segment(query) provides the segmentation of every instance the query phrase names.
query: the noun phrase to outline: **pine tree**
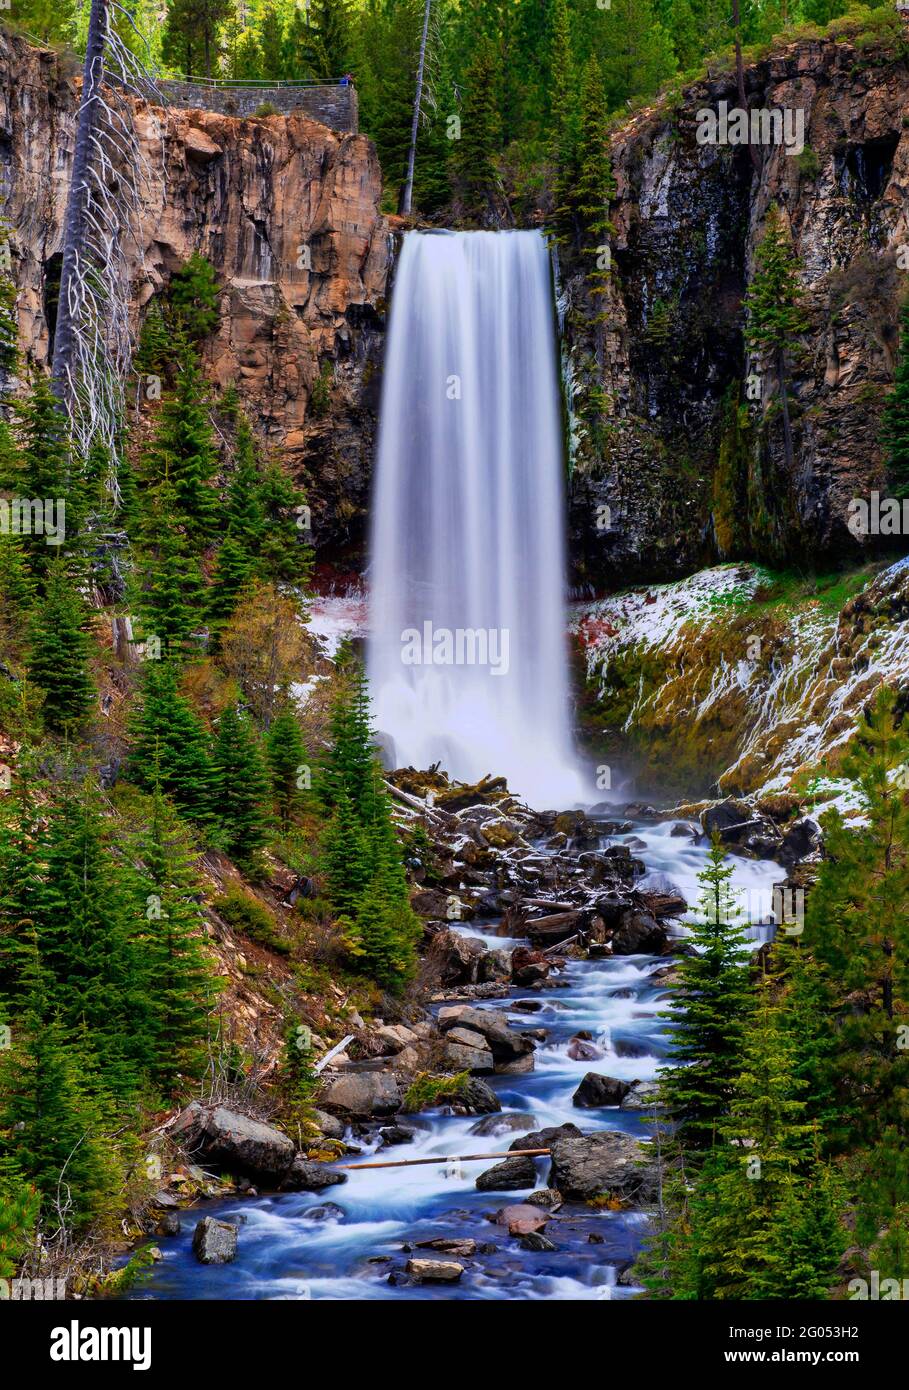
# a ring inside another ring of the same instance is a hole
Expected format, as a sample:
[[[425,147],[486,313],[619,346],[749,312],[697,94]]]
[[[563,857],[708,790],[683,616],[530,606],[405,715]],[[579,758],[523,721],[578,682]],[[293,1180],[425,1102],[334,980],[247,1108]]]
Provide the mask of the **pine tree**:
[[[190,703],[179,691],[177,666],[172,661],[146,661],[139,704],[131,723],[132,746],[128,764],[130,777],[138,785],[152,792],[158,786],[192,822],[203,826],[209,823],[213,813],[212,772],[206,731]]]
[[[112,1093],[127,1096],[138,1086],[143,1068],[146,1041],[144,1027],[147,1009],[129,901],[129,882],[125,869],[108,850],[95,796],[90,787],[66,788],[53,806],[47,836],[46,869],[35,916],[37,945],[49,1004],[68,1033],[80,1036],[84,1049],[103,1062],[105,1085]]]
[[[761,361],[769,359],[776,377],[783,427],[784,445],[787,468],[791,471],[793,464],[793,447],[788,398],[788,360],[798,336],[807,330],[808,324],[799,277],[799,262],[792,247],[791,238],[777,204],[773,203],[768,210],[764,232],[755,255],[755,268],[745,301],[747,319],[746,338],[749,348]]]
[[[888,476],[895,495],[900,498],[909,495],[909,298],[900,309],[900,349],[894,379],[894,386],[886,400],[883,415],[882,440],[888,452]]]
[[[19,1262],[34,1240],[40,1204],[40,1195],[35,1187],[25,1179],[8,1157],[4,1156],[0,1158],[0,1279],[9,1279],[15,1275]]]
[[[94,689],[89,673],[89,641],[84,629],[86,620],[83,604],[68,575],[63,560],[59,558],[48,572],[45,596],[34,612],[28,663],[29,678],[45,693],[42,711],[45,726],[54,733],[71,733],[87,718],[94,696]]]
[[[491,41],[483,36],[477,43],[472,63],[465,76],[465,93],[461,118],[461,135],[454,148],[452,159],[458,189],[467,215],[481,219],[489,210],[499,180],[495,160],[500,138],[500,126],[495,97],[499,74],[496,51]]]
[[[192,847],[186,831],[159,789],[154,792],[150,823],[136,843],[136,855],[140,866],[136,885],[142,944],[141,970],[150,1004],[147,1032],[148,1078],[160,1093],[168,1095],[181,1079],[198,1075],[202,1062],[202,1046],[208,1031],[207,1011],[213,999],[213,974],[201,947],[205,923],[200,882],[194,868]]]
[[[368,825],[374,822],[375,778],[374,774],[375,748],[371,725],[370,700],[366,675],[358,662],[353,667],[332,706],[330,716],[329,747],[321,765],[318,788],[320,802],[325,813],[330,815],[345,794],[360,825]]]
[[[351,60],[350,14],[346,0],[311,0],[310,15],[317,32],[319,49],[324,62],[324,69],[319,75],[325,78],[337,79],[347,74]]]
[[[259,43],[262,54],[262,78],[278,81],[282,79],[283,73],[284,51],[283,43],[284,33],[282,18],[276,6],[272,4],[265,7],[260,16],[259,27]]]
[[[906,1099],[909,1077],[909,1051],[899,1046],[900,1025],[909,1009],[909,791],[909,734],[897,724],[898,694],[882,686],[871,709],[863,717],[841,770],[854,781],[865,804],[865,823],[853,829],[835,807],[823,815],[825,854],[815,886],[807,899],[805,941],[839,986],[837,1048],[849,1093],[872,1133],[886,1123],[903,1126],[909,1117]]]
[[[209,415],[208,391],[197,360],[192,352],[183,352],[175,392],[164,404],[155,438],[143,464],[153,486],[165,485],[172,489],[176,510],[172,523],[183,528],[188,541],[195,550],[201,550],[216,527],[220,499],[211,483],[218,465],[217,449]]]
[[[373,871],[372,848],[367,831],[361,822],[343,785],[335,798],[331,814],[324,831],[321,846],[321,861],[326,884],[327,896],[335,912],[342,918],[350,919],[355,915],[362,896],[369,886]]]
[[[727,1110],[734,1080],[740,1070],[743,1035],[752,1007],[747,953],[743,931],[736,920],[740,914],[730,882],[733,869],[726,867],[721,843],[714,837],[706,868],[698,877],[702,887],[699,919],[692,927],[691,939],[699,954],[681,958],[679,966],[680,983],[669,1014],[673,1024],[669,1053],[673,1066],[660,1072],[661,1101],[681,1125],[680,1139],[688,1151],[709,1149],[716,1142],[718,1126]]]
[[[278,462],[273,460],[265,463],[260,475],[257,497],[263,520],[257,551],[257,571],[263,578],[281,581],[303,588],[308,584],[313,564],[313,551],[307,540],[306,517],[306,496],[295,485]]]
[[[159,638],[166,653],[178,654],[204,622],[205,588],[199,562],[177,521],[179,510],[175,488],[167,480],[154,490],[142,521],[133,589],[136,606],[142,621],[142,639]]]
[[[288,706],[279,712],[269,729],[266,741],[267,758],[271,774],[273,796],[275,808],[282,825],[286,828],[296,816],[304,803],[304,793],[299,784],[302,770],[306,764],[306,753],[298,720],[292,709]]]
[[[213,805],[226,851],[243,867],[253,869],[257,868],[260,852],[269,840],[271,790],[269,777],[260,741],[248,715],[240,713],[235,706],[228,706],[221,715],[212,757],[214,798]]]
[[[41,1194],[42,1227],[51,1235],[64,1221],[71,1231],[80,1232],[90,1221],[109,1215],[122,1177],[116,1145],[109,1132],[112,1128],[103,1103],[93,1094],[78,1051],[53,1014],[43,986],[42,969],[35,949],[26,984],[24,1004],[18,1014],[10,1049],[0,1051],[0,1133],[4,1138],[5,1158],[17,1174]]]
[[[597,52],[605,84],[606,100],[610,110],[616,111],[634,98],[648,96],[675,70],[675,58],[670,37],[656,20],[652,0],[613,0],[603,17]]]

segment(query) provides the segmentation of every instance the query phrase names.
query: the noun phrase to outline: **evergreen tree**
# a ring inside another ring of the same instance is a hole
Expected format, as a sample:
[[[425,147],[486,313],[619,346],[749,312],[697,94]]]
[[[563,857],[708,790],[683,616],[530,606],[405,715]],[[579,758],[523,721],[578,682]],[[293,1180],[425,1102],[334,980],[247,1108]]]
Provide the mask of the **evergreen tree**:
[[[461,135],[455,146],[452,159],[458,189],[467,216],[482,218],[489,210],[498,182],[495,156],[499,146],[500,126],[495,97],[499,76],[499,70],[495,48],[489,39],[483,38],[477,43],[473,61],[465,76],[465,90],[461,119]]]
[[[182,354],[175,392],[164,404],[157,431],[144,463],[153,486],[164,485],[170,489],[175,511],[171,524],[183,527],[187,540],[195,550],[201,549],[215,529],[219,503],[212,480],[217,468],[218,455],[210,419],[207,388],[197,360],[190,351]]]
[[[18,1175],[41,1194],[42,1227],[51,1234],[64,1223],[76,1232],[109,1213],[121,1177],[116,1147],[107,1131],[113,1129],[102,1103],[93,1095],[78,1051],[54,1016],[44,990],[42,972],[35,948],[10,1049],[0,1051],[0,1133],[3,1137],[6,1160]]]
[[[89,641],[84,629],[86,618],[82,602],[67,573],[61,558],[48,571],[45,596],[34,612],[28,662],[29,677],[44,693],[42,712],[45,725],[53,733],[70,733],[86,719],[93,700],[94,690],[89,673]]]
[[[145,1060],[148,999],[142,988],[141,966],[129,904],[129,883],[125,870],[105,846],[102,820],[91,788],[66,789],[53,805],[47,836],[46,869],[36,912],[36,938],[49,1006],[70,1034],[81,1037],[83,1049],[103,1061],[105,1086],[118,1095],[128,1096],[139,1084]]]
[[[330,710],[329,747],[323,760],[319,780],[319,797],[324,813],[330,815],[345,795],[358,822],[363,825],[371,825],[375,818],[375,745],[371,727],[370,700],[366,675],[361,665],[357,662],[349,672]]]
[[[205,826],[213,816],[212,773],[206,732],[191,704],[179,691],[177,666],[171,661],[146,661],[139,704],[131,723],[132,747],[129,759],[129,774],[136,784],[152,792],[158,786],[192,822]]]
[[[248,716],[239,712],[236,706],[228,706],[221,716],[212,758],[214,798],[219,830],[226,850],[242,867],[253,869],[257,867],[260,852],[268,842],[270,826],[270,780],[259,738]]]
[[[839,988],[837,1043],[841,1066],[852,1102],[864,1114],[864,1122],[874,1133],[885,1123],[904,1126],[909,1116],[906,1100],[909,1077],[909,1051],[899,1045],[901,1023],[909,1009],[909,793],[905,790],[909,765],[909,735],[897,723],[898,696],[894,690],[882,686],[871,709],[864,716],[841,770],[854,780],[865,804],[864,824],[851,828],[835,806],[822,817],[826,850],[816,884],[807,900],[805,937],[808,944]]]
[[[326,883],[327,896],[335,912],[343,918],[349,919],[355,915],[362,896],[368,887],[373,873],[372,849],[366,827],[361,822],[345,788],[342,786],[335,799],[331,814],[324,831],[321,844],[321,862]]]
[[[183,531],[176,522],[179,512],[176,489],[166,480],[154,492],[143,520],[133,589],[142,624],[143,641],[153,637],[159,639],[168,653],[178,653],[204,621],[205,591],[200,565]]]
[[[597,51],[605,85],[606,100],[610,110],[615,111],[634,98],[649,96],[675,69],[675,60],[671,40],[655,18],[652,0],[612,0],[610,7],[603,16]]]
[[[33,1243],[40,1205],[40,1195],[34,1185],[26,1181],[9,1158],[3,1155],[0,1159],[0,1279],[9,1279],[15,1275],[20,1260]]]
[[[283,76],[284,50],[284,29],[281,15],[277,7],[272,4],[265,7],[260,16],[259,29],[259,44],[262,55],[262,74],[265,79],[280,81]]]
[[[909,298],[900,309],[900,349],[895,373],[893,389],[887,397],[884,408],[882,438],[888,453],[888,474],[895,496],[902,497],[909,495]]]
[[[737,921],[739,911],[730,882],[733,870],[726,866],[721,842],[715,836],[705,870],[698,876],[702,887],[699,919],[691,928],[691,939],[699,954],[682,957],[679,963],[680,982],[669,1016],[673,1023],[669,1054],[674,1066],[659,1073],[661,1099],[681,1126],[680,1138],[688,1151],[712,1148],[731,1096],[733,1082],[740,1069],[744,1031],[752,1008],[747,951],[743,932]]]
[[[172,276],[168,290],[168,305],[172,322],[180,336],[192,343],[197,344],[217,330],[219,319],[218,304],[220,289],[214,268],[204,256],[194,251],[184,266],[180,267]]]
[[[159,790],[154,792],[150,825],[137,841],[138,875],[138,912],[142,926],[142,981],[151,1004],[147,1028],[148,1076],[154,1088],[166,1095],[184,1078],[198,1075],[202,1062],[202,1046],[207,1034],[207,1012],[213,997],[213,975],[201,948],[205,919],[201,906],[202,888],[194,867],[192,849],[187,832]]]
[[[808,329],[808,324],[799,277],[799,262],[792,247],[791,238],[777,204],[773,203],[768,210],[764,232],[755,255],[755,268],[745,301],[747,319],[746,338],[749,348],[762,361],[769,360],[776,377],[782,419],[785,454],[788,470],[793,467],[793,447],[788,398],[788,361],[797,337]]]
[[[324,67],[319,76],[335,80],[348,73],[351,61],[350,13],[346,0],[311,0],[310,11],[311,20],[317,31],[319,51]]]
[[[306,753],[298,720],[292,709],[288,706],[278,713],[269,730],[266,741],[267,757],[271,775],[274,804],[281,824],[287,827],[302,807],[304,800],[303,790],[299,785],[301,770],[306,765]]]
[[[302,523],[306,518],[306,499],[276,460],[266,462],[261,472],[257,497],[263,519],[261,535],[257,547],[257,571],[263,578],[286,582],[304,588],[308,584],[313,562],[313,553],[307,539],[308,531]]]

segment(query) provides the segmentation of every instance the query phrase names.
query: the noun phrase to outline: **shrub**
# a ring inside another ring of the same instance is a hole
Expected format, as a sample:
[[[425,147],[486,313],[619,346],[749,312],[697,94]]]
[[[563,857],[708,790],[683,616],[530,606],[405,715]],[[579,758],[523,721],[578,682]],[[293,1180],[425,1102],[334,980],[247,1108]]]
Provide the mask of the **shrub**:
[[[290,955],[290,945],[277,933],[275,917],[267,907],[254,897],[235,886],[231,886],[226,893],[218,897],[214,903],[215,910],[234,929],[241,932],[256,943],[283,955]]]

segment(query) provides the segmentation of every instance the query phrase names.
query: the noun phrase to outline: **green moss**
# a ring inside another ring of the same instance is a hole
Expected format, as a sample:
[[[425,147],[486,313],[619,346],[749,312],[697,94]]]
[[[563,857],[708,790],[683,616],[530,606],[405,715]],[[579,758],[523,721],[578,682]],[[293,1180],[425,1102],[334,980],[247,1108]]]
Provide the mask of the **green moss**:
[[[413,1113],[462,1098],[470,1079],[468,1072],[464,1071],[450,1076],[444,1076],[423,1072],[418,1073],[411,1083],[405,1095],[402,1107],[403,1113]]]

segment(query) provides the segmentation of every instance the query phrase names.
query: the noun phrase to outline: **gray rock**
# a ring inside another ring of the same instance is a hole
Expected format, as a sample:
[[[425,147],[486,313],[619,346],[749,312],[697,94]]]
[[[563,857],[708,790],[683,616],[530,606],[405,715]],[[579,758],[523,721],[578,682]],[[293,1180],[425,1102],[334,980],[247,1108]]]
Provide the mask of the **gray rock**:
[[[534,1232],[526,1235],[521,1238],[520,1243],[521,1247],[526,1250],[536,1252],[550,1252],[555,1251],[557,1247],[551,1239],[541,1232]]]
[[[494,1010],[478,1009],[467,1006],[439,1010],[439,1025],[446,1032],[454,1028],[465,1029],[481,1034],[491,1049],[497,1062],[524,1055],[534,1050],[534,1042],[510,1026],[506,1014]]]
[[[283,1190],[320,1191],[330,1186],[346,1182],[347,1174],[339,1171],[325,1163],[309,1159],[297,1154],[281,1185]]]
[[[488,1136],[499,1136],[509,1132],[525,1132],[531,1129],[536,1122],[536,1117],[528,1113],[504,1113],[486,1116],[470,1127],[469,1133],[473,1135]]]
[[[192,1236],[192,1249],[197,1260],[204,1264],[223,1264],[233,1261],[236,1257],[238,1241],[238,1231],[235,1225],[206,1216],[197,1225]]]
[[[648,1110],[652,1108],[659,1093],[659,1087],[657,1083],[652,1081],[635,1081],[631,1086],[621,1101],[620,1109],[626,1111],[635,1111]]]
[[[586,1136],[558,1136],[550,1144],[552,1159],[550,1182],[566,1199],[587,1200],[606,1194],[624,1201],[648,1201],[657,1189],[652,1147],[618,1131],[602,1131]]]
[[[478,1114],[489,1114],[500,1112],[502,1107],[497,1095],[488,1084],[478,1078],[472,1077],[468,1082],[462,1095],[461,1102],[468,1111]]]
[[[223,1106],[193,1102],[180,1114],[170,1130],[171,1136],[194,1158],[207,1165],[212,1165],[268,1183],[276,1183],[287,1172],[294,1158],[295,1146],[291,1139],[273,1126],[230,1110]]]
[[[588,1072],[583,1078],[573,1096],[572,1102],[577,1108],[593,1109],[611,1106],[618,1106],[631,1089],[631,1083],[609,1076]]]
[[[319,1109],[314,1109],[313,1118],[323,1136],[328,1138],[342,1140],[346,1131],[346,1127],[343,1121],[339,1118]]]
[[[569,1137],[581,1137],[581,1130],[570,1122],[561,1126],[544,1128],[538,1131],[531,1131],[517,1139],[509,1146],[510,1150],[523,1149],[550,1148],[554,1140]]]
[[[459,1262],[416,1258],[407,1261],[406,1271],[411,1277],[421,1282],[455,1282],[460,1279],[464,1271],[464,1267]]]
[[[495,1165],[478,1176],[475,1184],[478,1191],[507,1191],[533,1188],[537,1182],[536,1166],[533,1158],[516,1156],[505,1160]]]
[[[492,1053],[488,1048],[465,1045],[451,1038],[446,1038],[444,1050],[444,1058],[446,1065],[456,1071],[466,1071],[474,1075],[483,1075],[492,1074],[495,1069],[495,1061]]]
[[[403,1098],[397,1079],[390,1071],[365,1067],[346,1069],[329,1077],[323,1085],[318,1098],[321,1107],[348,1115],[365,1116],[392,1114],[399,1111]]]

